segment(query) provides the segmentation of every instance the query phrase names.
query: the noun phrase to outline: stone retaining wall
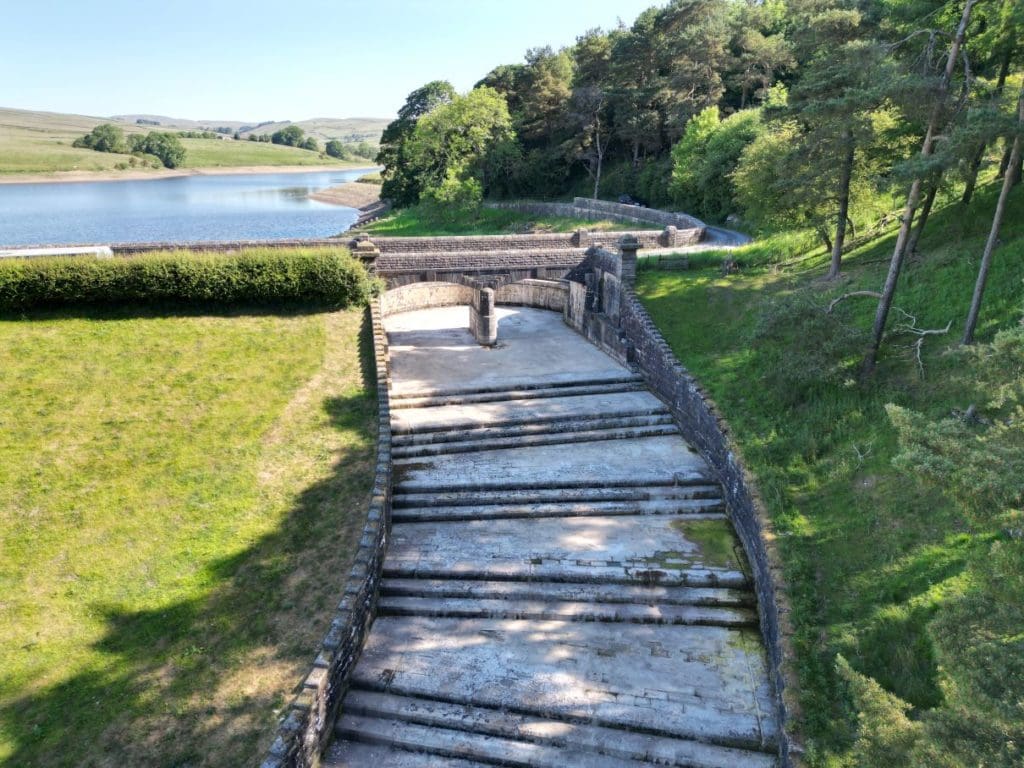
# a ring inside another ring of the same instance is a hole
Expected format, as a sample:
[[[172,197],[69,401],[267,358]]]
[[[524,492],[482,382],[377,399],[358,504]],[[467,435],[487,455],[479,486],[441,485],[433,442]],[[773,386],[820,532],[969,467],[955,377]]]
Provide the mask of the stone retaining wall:
[[[289,705],[277,735],[260,768],[314,768],[320,764],[320,755],[330,740],[339,706],[375,615],[383,562],[391,532],[391,480],[392,470],[387,339],[383,327],[379,299],[370,304],[377,376],[378,418],[377,460],[371,499],[356,556],[339,605],[301,690]]]
[[[697,230],[699,234],[691,242],[700,241],[706,226],[702,221],[686,214],[580,197],[575,197],[572,203],[562,202],[518,201],[484,203],[488,207],[497,209],[514,210],[540,216],[557,216],[595,220],[609,219],[615,221],[644,223],[665,226],[673,226],[681,230]],[[671,243],[675,245],[683,243]]]
[[[523,252],[584,250],[592,246],[613,247],[625,235],[635,236],[644,248],[659,248],[687,244],[700,238],[693,232],[684,232],[672,226],[662,230],[610,231],[591,231],[582,229],[569,233],[549,233],[465,236],[407,237],[378,236],[362,234],[342,242],[354,249],[359,241],[370,241],[384,256],[417,255],[421,254],[446,255],[463,253],[502,252]]]

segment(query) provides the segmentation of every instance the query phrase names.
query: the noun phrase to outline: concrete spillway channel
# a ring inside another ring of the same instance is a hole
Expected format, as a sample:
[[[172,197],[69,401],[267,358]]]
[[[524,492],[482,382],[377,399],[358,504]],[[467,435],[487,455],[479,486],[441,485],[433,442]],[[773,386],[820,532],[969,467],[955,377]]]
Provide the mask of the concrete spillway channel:
[[[777,729],[748,571],[725,514],[720,489],[701,457],[686,445],[661,401],[648,392],[639,378],[567,327],[557,313],[521,308],[499,308],[499,346],[479,347],[468,332],[468,309],[461,307],[405,312],[385,319],[391,353],[394,486],[392,538],[384,566],[379,612],[356,668],[325,764],[331,766],[453,766],[712,766],[723,768],[775,766]]]

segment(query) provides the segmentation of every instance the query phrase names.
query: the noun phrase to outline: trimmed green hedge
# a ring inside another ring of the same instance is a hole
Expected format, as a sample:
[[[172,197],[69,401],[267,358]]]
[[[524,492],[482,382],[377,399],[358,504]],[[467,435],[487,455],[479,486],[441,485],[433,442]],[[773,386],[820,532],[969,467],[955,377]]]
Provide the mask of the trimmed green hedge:
[[[75,257],[53,257],[22,259],[0,259],[0,312],[85,305],[166,304],[200,307],[220,307],[228,305],[309,305],[338,308],[366,302],[375,287],[362,264],[342,248],[294,249],[256,248],[230,254],[181,250],[113,258]]]

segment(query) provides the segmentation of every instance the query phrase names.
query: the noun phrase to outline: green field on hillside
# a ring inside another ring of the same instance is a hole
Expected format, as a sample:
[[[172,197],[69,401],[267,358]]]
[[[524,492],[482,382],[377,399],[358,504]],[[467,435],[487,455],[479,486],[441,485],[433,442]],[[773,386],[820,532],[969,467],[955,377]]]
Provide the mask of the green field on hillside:
[[[727,254],[700,254],[689,271],[669,272],[642,265],[637,290],[676,353],[716,401],[759,486],[778,533],[793,614],[803,710],[802,726],[810,766],[1018,766],[1024,763],[1024,530],[1021,509],[1024,431],[1024,188],[1015,193],[990,278],[975,348],[958,346],[997,191],[989,187],[966,214],[955,204],[935,215],[919,251],[905,267],[879,369],[867,384],[857,378],[877,300],[854,297],[826,314],[829,301],[849,291],[880,289],[895,239],[889,234],[848,255],[840,283],[823,282],[828,257],[797,234],[781,235]],[[725,275],[720,266],[726,256],[738,259],[739,272]],[[908,329],[943,329],[952,321],[949,333],[921,337]]]
[[[206,314],[84,311],[0,319],[0,652],[0,764],[21,768],[67,766],[197,766],[254,765],[274,735],[278,714],[305,673],[332,613],[363,521],[372,477],[376,401],[365,310],[330,313]]]
[[[120,165],[133,163],[131,155],[99,152],[71,147],[72,143],[101,123],[111,121],[101,118],[6,109],[0,108],[0,175],[8,175],[78,171],[115,172]],[[321,153],[268,143],[213,139],[181,139],[186,151],[185,168],[221,168],[252,166],[335,166],[339,168],[368,167],[371,163],[365,160],[357,162],[340,161]],[[177,131],[176,128],[117,123],[128,135],[165,130]]]
[[[365,159],[358,162],[338,160],[321,153],[270,143],[213,139],[180,139],[186,150],[186,158],[183,167],[190,168],[232,167],[245,166],[336,166],[340,168],[370,167],[373,163]]]

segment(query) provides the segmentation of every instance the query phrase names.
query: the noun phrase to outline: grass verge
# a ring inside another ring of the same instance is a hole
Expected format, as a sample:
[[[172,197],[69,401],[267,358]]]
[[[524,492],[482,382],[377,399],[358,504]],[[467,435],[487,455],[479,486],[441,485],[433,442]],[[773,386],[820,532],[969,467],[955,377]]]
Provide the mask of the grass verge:
[[[892,233],[870,242],[848,255],[840,283],[822,282],[828,256],[791,232],[731,253],[700,253],[689,272],[641,271],[637,291],[680,359],[701,380],[728,420],[777,528],[793,609],[804,733],[810,766],[1020,766],[1024,756],[1024,540],[1020,527],[1021,483],[1013,471],[1024,455],[1024,333],[1020,327],[1024,301],[1024,189],[1015,194],[989,281],[977,348],[965,351],[957,346],[994,204],[995,191],[989,187],[966,213],[954,205],[936,214],[917,255],[906,266],[896,300],[890,327],[952,328],[948,334],[926,337],[918,364],[914,333],[890,331],[877,375],[865,385],[856,379],[876,301],[853,298],[826,315],[828,302],[847,291],[880,289],[893,245]],[[736,258],[740,271],[723,275],[722,259]],[[977,423],[962,418],[972,403],[978,411]]]
[[[273,736],[278,712],[302,677],[335,605],[364,516],[372,474],[375,415],[368,322],[361,308],[331,313],[234,314],[221,316],[111,313],[35,314],[28,319],[0,321],[0,700],[0,764],[11,766],[209,766],[254,764]]]
[[[548,216],[541,217],[510,210],[483,208],[467,211],[450,211],[441,218],[420,205],[398,210],[391,214],[367,225],[363,229],[369,233],[384,236],[432,236],[552,233],[568,233],[581,228],[593,231],[626,231],[642,229],[662,229],[658,226],[631,222],[591,221],[579,218]]]

